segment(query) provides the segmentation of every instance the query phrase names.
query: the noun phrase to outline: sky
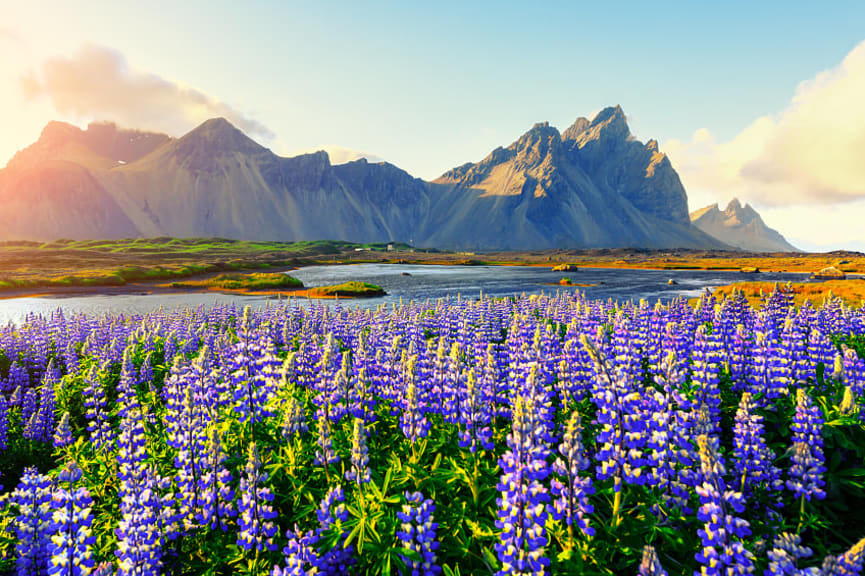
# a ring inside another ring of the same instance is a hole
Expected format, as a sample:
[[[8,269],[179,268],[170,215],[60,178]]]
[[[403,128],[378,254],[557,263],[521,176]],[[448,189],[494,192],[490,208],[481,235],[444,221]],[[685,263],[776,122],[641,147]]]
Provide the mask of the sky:
[[[493,148],[513,142],[536,122],[548,121],[562,131],[576,119],[617,103],[623,107],[634,135],[640,140],[657,139],[684,181],[691,210],[736,197],[751,204],[795,245],[807,250],[865,249],[865,102],[865,2],[450,2],[242,2],[200,1],[135,3],[110,1],[25,2],[0,0],[0,167],[19,149],[35,141],[48,120],[64,120],[83,126],[94,120],[109,120],[125,127],[158,130],[178,137],[209,117],[223,116],[281,156],[324,148],[336,163],[363,156],[393,163],[418,177],[433,179],[454,166],[484,158]]]

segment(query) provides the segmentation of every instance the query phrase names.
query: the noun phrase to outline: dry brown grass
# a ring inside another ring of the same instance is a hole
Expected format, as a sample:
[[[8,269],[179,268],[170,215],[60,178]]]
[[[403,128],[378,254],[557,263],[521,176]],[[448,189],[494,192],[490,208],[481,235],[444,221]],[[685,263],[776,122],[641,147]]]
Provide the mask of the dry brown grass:
[[[788,285],[793,290],[795,305],[802,305],[806,300],[811,302],[814,306],[819,306],[830,294],[839,298],[849,306],[860,307],[865,301],[865,279],[848,279],[846,280],[832,280],[823,282],[801,283],[792,283]],[[716,297],[727,296],[735,290],[740,290],[753,306],[759,306],[763,295],[771,292],[776,284],[769,282],[755,282],[740,282],[716,288],[714,292]]]

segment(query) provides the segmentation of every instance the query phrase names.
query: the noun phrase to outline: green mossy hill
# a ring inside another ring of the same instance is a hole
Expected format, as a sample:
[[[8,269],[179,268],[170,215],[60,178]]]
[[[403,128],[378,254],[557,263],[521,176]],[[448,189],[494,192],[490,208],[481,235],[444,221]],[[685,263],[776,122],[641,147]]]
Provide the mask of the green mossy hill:
[[[342,284],[329,286],[310,288],[310,295],[316,297],[328,296],[337,297],[373,297],[387,294],[381,287],[376,285],[357,281],[351,281]]]
[[[229,290],[261,290],[284,289],[296,289],[304,287],[302,281],[288,275],[280,273],[252,273],[248,274],[234,273],[227,273],[207,279],[198,281],[178,282],[173,283],[171,287],[184,288],[209,288]]]

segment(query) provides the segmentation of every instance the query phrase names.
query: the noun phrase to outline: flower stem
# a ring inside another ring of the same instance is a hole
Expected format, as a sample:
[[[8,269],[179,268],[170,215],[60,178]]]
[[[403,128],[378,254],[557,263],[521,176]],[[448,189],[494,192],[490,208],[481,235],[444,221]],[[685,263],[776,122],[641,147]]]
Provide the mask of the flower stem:
[[[615,494],[613,504],[612,528],[615,529],[621,524],[621,510],[623,503],[623,493],[624,487],[619,476],[615,477],[615,484],[617,484],[618,490],[615,490]]]

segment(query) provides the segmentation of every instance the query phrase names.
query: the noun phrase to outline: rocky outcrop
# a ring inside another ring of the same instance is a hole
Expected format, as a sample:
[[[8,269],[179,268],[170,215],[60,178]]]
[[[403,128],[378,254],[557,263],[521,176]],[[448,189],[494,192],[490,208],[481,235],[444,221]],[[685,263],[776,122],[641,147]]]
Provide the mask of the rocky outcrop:
[[[484,160],[454,168],[432,183],[417,179],[395,166],[361,160],[333,167],[324,151],[285,159],[255,142],[224,119],[211,119],[177,140],[160,134],[123,130],[109,124],[92,124],[85,131],[64,123],[49,123],[38,142],[18,154],[0,174],[0,239],[24,239],[216,236],[249,239],[326,239],[368,242],[404,241],[423,246],[473,250],[602,247],[722,247],[721,243],[691,226],[687,216],[687,199],[674,170],[653,140],[644,145],[632,138],[621,108],[607,108],[590,121],[581,117],[563,133],[546,123],[537,124],[508,147],[495,148]]]
[[[723,242],[740,249],[755,252],[799,252],[780,233],[766,225],[758,213],[749,205],[742,206],[738,199],[733,198],[724,211],[720,210],[718,204],[711,205],[691,213],[690,217],[693,224],[701,230]]]
[[[810,278],[820,280],[837,280],[846,279],[846,274],[842,271],[833,266],[832,266],[821,269],[820,271],[813,273]]]

